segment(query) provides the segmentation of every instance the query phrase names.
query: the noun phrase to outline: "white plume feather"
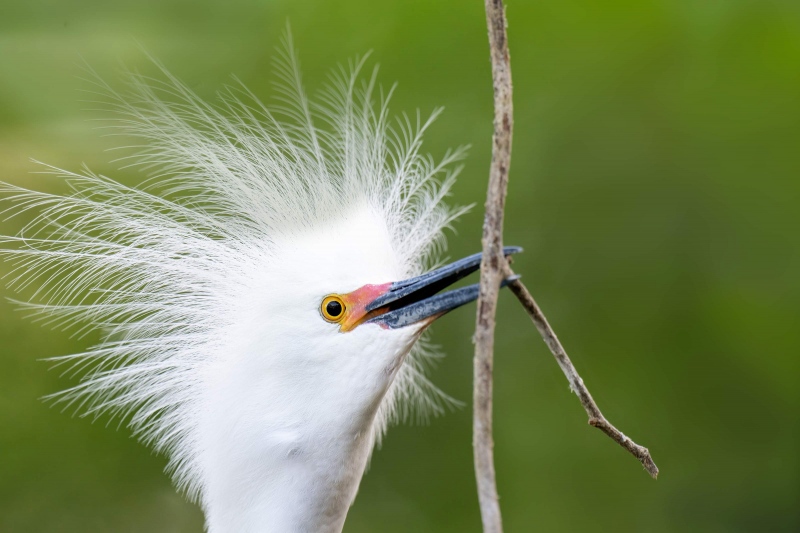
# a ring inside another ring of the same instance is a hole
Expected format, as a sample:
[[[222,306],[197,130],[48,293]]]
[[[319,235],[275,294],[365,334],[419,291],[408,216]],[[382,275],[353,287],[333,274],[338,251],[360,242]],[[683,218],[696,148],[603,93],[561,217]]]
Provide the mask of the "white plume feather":
[[[82,353],[55,358],[83,377],[80,384],[54,397],[88,416],[106,413],[126,419],[139,439],[168,455],[176,483],[196,498],[200,489],[195,449],[199,369],[221,350],[220,340],[232,331],[239,280],[271,256],[270,242],[299,228],[314,227],[349,206],[366,203],[379,210],[391,234],[392,245],[410,276],[430,267],[443,246],[442,231],[461,211],[448,208],[443,202],[459,169],[448,170],[465,152],[461,149],[447,153],[438,163],[420,152],[422,135],[439,111],[426,120],[390,120],[387,105],[390,96],[376,87],[376,72],[362,80],[363,59],[333,73],[329,86],[313,101],[304,92],[296,58],[288,36],[275,64],[277,105],[268,109],[241,86],[224,90],[216,107],[204,102],[164,70],[162,81],[131,74],[131,92],[122,97],[101,81],[95,82],[117,116],[114,126],[122,134],[142,140],[126,163],[144,168],[151,176],[142,186],[133,189],[87,169],[77,174],[48,166],[46,172],[65,180],[72,193],[63,197],[4,184],[0,187],[11,214],[34,210],[38,217],[16,237],[2,237],[4,255],[14,265],[8,279],[15,290],[38,285],[29,307],[54,324],[80,325],[79,332],[100,327],[105,332],[102,343]],[[381,407],[377,432],[418,405],[425,412],[441,410],[444,398],[423,374],[432,352],[421,346],[409,356]]]

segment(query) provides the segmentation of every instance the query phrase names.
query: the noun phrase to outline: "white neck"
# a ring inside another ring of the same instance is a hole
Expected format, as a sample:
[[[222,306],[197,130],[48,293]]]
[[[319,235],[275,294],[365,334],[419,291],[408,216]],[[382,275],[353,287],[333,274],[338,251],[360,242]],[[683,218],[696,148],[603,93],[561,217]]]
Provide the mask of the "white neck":
[[[315,443],[312,438],[289,428],[272,432],[269,446],[262,448],[263,460],[258,463],[231,465],[223,475],[211,480],[207,489],[210,504],[206,509],[208,529],[210,533],[341,533],[348,510],[355,497],[373,445],[371,430],[362,431],[351,425],[338,439]]]
[[[210,533],[340,533],[349,508],[353,502],[373,447],[380,406],[399,366],[418,333],[392,333],[373,327],[351,333],[350,339],[363,343],[347,357],[336,358],[326,351],[314,357],[311,364],[283,364],[279,357],[259,356],[259,351],[243,350],[238,361],[228,362],[211,371],[207,388],[210,394],[199,429],[199,450],[203,481],[202,500]],[[302,353],[313,354],[316,339],[297,339],[296,344],[306,343]],[[243,364],[256,353],[258,363]]]

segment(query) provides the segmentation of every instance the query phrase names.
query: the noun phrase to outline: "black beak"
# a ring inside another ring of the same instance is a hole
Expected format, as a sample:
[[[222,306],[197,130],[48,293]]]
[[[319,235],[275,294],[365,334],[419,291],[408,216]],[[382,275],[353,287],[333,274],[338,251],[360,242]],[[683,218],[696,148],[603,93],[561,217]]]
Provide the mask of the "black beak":
[[[386,311],[365,321],[367,323],[375,323],[393,329],[411,325],[432,317],[437,318],[454,309],[477,299],[480,285],[476,284],[438,294],[440,291],[479,269],[482,253],[477,253],[417,277],[393,283],[388,291],[371,302],[365,307],[365,311]],[[506,257],[522,251],[521,247],[505,247],[503,251]],[[503,287],[520,276],[515,276],[503,280],[500,287]]]

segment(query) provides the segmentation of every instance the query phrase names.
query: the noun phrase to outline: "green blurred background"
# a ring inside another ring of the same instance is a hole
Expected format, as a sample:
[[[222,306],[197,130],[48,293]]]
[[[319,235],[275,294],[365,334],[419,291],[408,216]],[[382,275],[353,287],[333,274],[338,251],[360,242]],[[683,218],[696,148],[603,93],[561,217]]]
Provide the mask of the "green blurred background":
[[[798,385],[800,274],[800,2],[785,0],[508,0],[516,122],[505,240],[527,250],[514,262],[552,322],[605,414],[626,433],[650,448],[663,473],[653,482],[634,459],[586,423],[586,416],[530,322],[508,293],[501,297],[496,358],[495,452],[506,531],[729,532],[800,532]],[[464,142],[474,145],[454,195],[458,204],[478,203],[449,239],[451,258],[477,250],[490,151],[492,101],[483,5],[479,0],[219,1],[0,0],[0,179],[35,187],[52,187],[32,172],[31,157],[71,170],[86,162],[92,169],[134,184],[142,176],[117,170],[107,149],[115,143],[94,129],[81,94],[82,59],[113,83],[120,66],[148,68],[139,43],[200,94],[210,99],[233,73],[265,100],[270,98],[270,59],[287,18],[291,21],[309,89],[319,88],[331,66],[372,48],[384,83],[401,82],[392,108],[410,111],[444,105],[447,110],[429,134],[427,147],[434,155]],[[71,383],[37,359],[80,350],[91,342],[37,326],[3,300],[0,304],[0,532],[201,532],[203,516],[174,492],[162,469],[166,461],[131,439],[127,430],[62,414],[37,399]],[[345,527],[346,532],[476,532],[480,529],[471,453],[472,308],[454,313],[436,325],[434,339],[449,354],[434,373],[434,381],[467,406],[424,426],[397,426],[376,454]],[[0,222],[0,234],[16,233],[19,221]]]

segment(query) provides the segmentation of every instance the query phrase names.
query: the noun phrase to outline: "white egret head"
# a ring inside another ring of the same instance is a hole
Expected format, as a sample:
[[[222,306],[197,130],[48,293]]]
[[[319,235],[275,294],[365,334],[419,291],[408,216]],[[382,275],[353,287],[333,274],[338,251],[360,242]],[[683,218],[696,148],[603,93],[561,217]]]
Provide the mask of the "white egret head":
[[[241,87],[225,90],[216,106],[208,105],[165,71],[163,83],[131,76],[131,92],[123,97],[98,81],[110,107],[122,118],[112,126],[139,140],[129,162],[147,169],[153,177],[135,189],[86,170],[78,174],[48,167],[52,174],[66,180],[73,192],[63,197],[6,185],[1,186],[12,211],[39,210],[38,218],[17,237],[4,237],[6,257],[15,265],[11,279],[15,287],[38,286],[31,308],[57,322],[104,330],[104,341],[86,352],[56,358],[82,372],[82,382],[55,397],[88,416],[106,413],[124,418],[141,440],[170,457],[169,469],[177,485],[203,506],[210,531],[340,531],[373,447],[389,422],[414,407],[438,410],[446,399],[422,375],[427,352],[415,343],[434,318],[476,297],[475,287],[439,294],[446,286],[476,269],[480,258],[474,256],[424,276],[442,248],[442,230],[461,212],[443,204],[457,171],[447,169],[463,155],[463,150],[450,151],[438,162],[420,153],[421,135],[432,121],[390,120],[387,109],[389,94],[376,89],[375,74],[360,81],[361,61],[335,72],[328,87],[312,102],[304,93],[295,56],[288,44],[276,63],[278,106],[267,108]]]

